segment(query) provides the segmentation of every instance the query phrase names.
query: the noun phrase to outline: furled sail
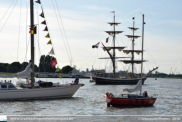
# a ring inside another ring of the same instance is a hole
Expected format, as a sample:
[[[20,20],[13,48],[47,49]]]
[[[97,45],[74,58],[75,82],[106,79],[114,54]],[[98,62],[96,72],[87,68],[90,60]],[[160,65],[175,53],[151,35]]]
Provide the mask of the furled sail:
[[[11,78],[15,77],[25,79],[31,79],[31,73],[32,71],[31,66],[31,62],[30,62],[27,67],[26,67],[24,71],[19,72],[15,74],[7,75],[0,75],[1,78]]]
[[[103,47],[103,50],[106,51],[106,48],[109,52],[111,49],[118,49],[120,51],[124,49],[126,47]]]
[[[142,81],[141,79],[133,89],[123,89],[123,91],[133,92],[137,91],[141,91],[142,89]]]

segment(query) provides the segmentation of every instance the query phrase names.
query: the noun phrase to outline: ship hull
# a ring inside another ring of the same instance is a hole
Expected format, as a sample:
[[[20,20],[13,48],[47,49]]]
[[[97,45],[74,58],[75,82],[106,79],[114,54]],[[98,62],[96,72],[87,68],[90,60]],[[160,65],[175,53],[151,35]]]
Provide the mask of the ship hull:
[[[136,85],[140,79],[141,78],[126,79],[122,79],[112,78],[108,78],[93,76],[89,77],[92,78],[90,79],[96,83],[94,84],[103,85]],[[144,78],[142,78],[142,83],[143,85],[146,79],[146,77]]]
[[[62,85],[55,87],[38,88],[27,88],[11,90],[0,90],[0,100],[6,101],[13,100],[29,100],[46,99],[55,99],[68,97],[72,97],[79,88],[85,84],[78,84],[76,85]]]
[[[122,98],[106,98],[106,101],[108,108],[110,105],[115,106],[121,106],[125,107],[132,106],[137,106],[135,107],[140,106],[153,106],[153,105],[155,102],[157,98],[142,98],[136,99]]]

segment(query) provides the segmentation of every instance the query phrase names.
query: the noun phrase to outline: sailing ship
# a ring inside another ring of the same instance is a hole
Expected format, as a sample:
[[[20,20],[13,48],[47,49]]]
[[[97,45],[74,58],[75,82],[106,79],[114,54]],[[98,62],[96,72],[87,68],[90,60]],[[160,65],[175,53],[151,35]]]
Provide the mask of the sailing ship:
[[[123,107],[130,106],[144,106],[142,107],[149,106],[153,106],[153,105],[155,102],[157,98],[154,96],[150,96],[152,97],[148,96],[148,94],[146,90],[141,96],[142,88],[142,81],[141,79],[133,89],[123,89],[123,91],[131,92],[128,94],[122,94],[118,96],[115,96],[111,93],[106,93],[106,99],[107,107],[110,107],[110,105],[115,106],[125,106]],[[132,92],[137,92],[135,91],[140,91],[140,94],[129,94]]]
[[[34,20],[34,1],[32,0],[30,0],[30,25],[31,29],[30,33],[31,41],[31,60],[28,65],[25,69],[24,71],[15,74],[7,75],[1,75],[0,77],[6,78],[10,78],[15,77],[25,79],[29,79],[32,81],[27,84],[21,84],[22,87],[16,87],[13,83],[4,81],[5,82],[0,82],[0,100],[20,100],[39,99],[48,99],[55,98],[72,97],[79,88],[85,84],[78,83],[78,79],[76,79],[74,83],[64,84],[56,84],[52,82],[43,82],[41,81],[35,82],[34,76],[35,78],[34,65],[34,34],[36,30],[34,30],[36,26],[35,27]],[[35,1],[40,4],[41,4],[40,0]],[[55,58],[53,63],[51,63],[55,65]],[[43,12],[40,16],[44,16]],[[51,50],[52,52],[54,51],[52,50]]]
[[[133,27],[129,27],[133,32],[133,34],[131,35],[126,35],[127,37],[132,39],[132,50],[123,50],[126,47],[119,47],[115,46],[115,39],[116,35],[121,33],[124,31],[116,31],[114,27],[121,23],[115,21],[115,11],[111,13],[114,13],[114,21],[107,23],[113,26],[114,31],[104,31],[107,33],[112,36],[113,36],[113,47],[107,47],[102,43],[104,52],[106,50],[109,56],[110,57],[102,58],[98,58],[101,59],[111,59],[113,68],[113,72],[112,74],[106,73],[95,72],[90,76],[91,80],[95,82],[95,84],[102,85],[136,85],[141,78],[142,80],[142,84],[144,84],[144,82],[147,78],[148,75],[153,71],[157,69],[158,69],[158,67],[154,68],[150,71],[144,76],[143,73],[143,62],[144,62],[147,60],[143,60],[143,52],[144,52],[143,48],[143,44],[144,38],[143,39],[144,33],[144,23],[145,25],[144,18],[144,14],[143,16],[143,20],[142,39],[142,50],[135,50],[134,47],[134,43],[136,38],[141,37],[134,34],[134,33],[138,28],[135,27],[135,20],[133,17]],[[127,77],[123,78],[121,78],[117,75],[116,70],[116,59],[120,59],[118,58],[122,58],[126,60],[117,60],[126,64],[131,64],[132,66],[132,72]],[[124,53],[128,54],[131,53],[131,60],[127,60],[125,59],[130,57],[116,57],[115,54],[116,54],[115,51],[117,48],[120,52],[122,49]],[[137,76],[134,72],[134,64],[141,64],[141,75],[139,75]],[[134,57],[134,53],[140,54],[141,52],[141,60],[135,60]],[[113,54],[111,54],[110,50],[113,50]]]

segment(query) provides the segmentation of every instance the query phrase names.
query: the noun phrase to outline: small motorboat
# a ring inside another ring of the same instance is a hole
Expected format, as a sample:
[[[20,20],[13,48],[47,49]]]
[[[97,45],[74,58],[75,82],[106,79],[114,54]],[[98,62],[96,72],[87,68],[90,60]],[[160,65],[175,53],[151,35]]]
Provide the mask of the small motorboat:
[[[142,84],[142,80],[140,80],[136,86],[134,87],[136,88],[130,89],[123,89],[123,91],[127,91],[130,92],[130,93],[126,94],[122,94],[119,96],[115,96],[111,93],[107,93],[105,94],[106,98],[107,107],[110,107],[110,105],[115,106],[121,106],[125,107],[132,106],[153,106],[153,105],[155,102],[157,98],[152,96],[150,98],[148,95],[147,91],[143,91],[145,92],[141,95]],[[140,91],[140,94],[130,94],[132,93],[131,92],[135,92],[136,91]]]

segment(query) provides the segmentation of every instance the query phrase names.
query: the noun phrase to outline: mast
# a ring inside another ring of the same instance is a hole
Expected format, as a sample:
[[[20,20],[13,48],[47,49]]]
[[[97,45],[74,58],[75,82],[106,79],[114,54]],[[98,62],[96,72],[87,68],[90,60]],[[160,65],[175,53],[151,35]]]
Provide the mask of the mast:
[[[133,30],[133,34],[132,47],[132,60],[131,58],[132,64],[132,79],[134,76],[134,62],[133,64],[134,58],[134,40],[135,42],[134,37],[134,28]],[[133,29],[134,27],[135,21],[134,20],[135,18],[133,16]]]
[[[31,85],[33,88],[34,84],[34,80],[35,82],[34,77],[34,34],[30,34],[31,36],[31,66],[32,70],[31,75]],[[30,0],[30,27],[33,28],[34,28],[34,9],[33,0]]]
[[[114,48],[113,51],[113,78],[115,78],[115,23],[113,27],[114,27],[113,43]],[[114,24],[115,22],[115,11],[114,13]]]
[[[142,79],[143,67],[143,52],[144,38],[144,23],[145,25],[144,18],[144,13],[143,15],[143,22],[142,26],[143,24],[142,29],[142,51],[141,60],[142,60],[141,67],[141,77]]]

